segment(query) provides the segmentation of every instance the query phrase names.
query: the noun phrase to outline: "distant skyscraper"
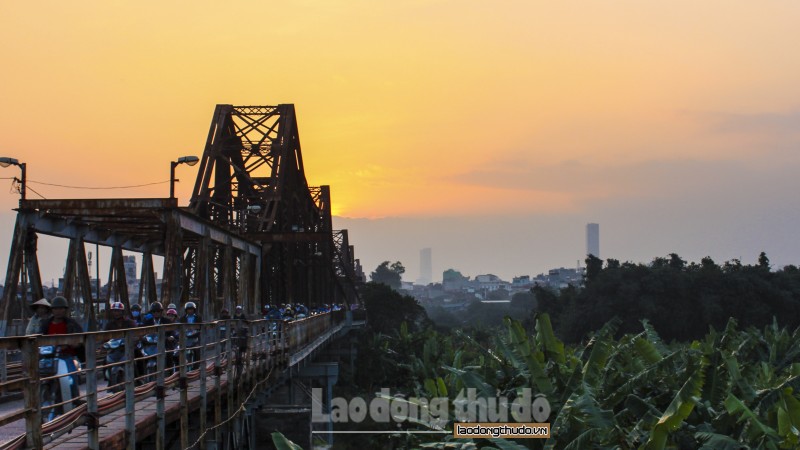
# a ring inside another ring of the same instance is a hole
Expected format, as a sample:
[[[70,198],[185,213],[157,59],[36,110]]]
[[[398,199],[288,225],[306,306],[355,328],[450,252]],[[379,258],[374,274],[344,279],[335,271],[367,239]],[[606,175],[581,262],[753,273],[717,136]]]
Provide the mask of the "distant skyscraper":
[[[432,282],[432,263],[431,248],[425,248],[420,251],[420,276],[418,280],[417,279],[417,284],[423,285],[427,285]]]
[[[586,227],[586,255],[592,255],[600,259],[599,242],[599,224],[593,223],[589,223]]]
[[[138,279],[137,269],[137,265],[136,261],[135,256],[131,255],[132,256],[123,256],[123,263],[125,271],[126,281],[129,282],[134,281]]]

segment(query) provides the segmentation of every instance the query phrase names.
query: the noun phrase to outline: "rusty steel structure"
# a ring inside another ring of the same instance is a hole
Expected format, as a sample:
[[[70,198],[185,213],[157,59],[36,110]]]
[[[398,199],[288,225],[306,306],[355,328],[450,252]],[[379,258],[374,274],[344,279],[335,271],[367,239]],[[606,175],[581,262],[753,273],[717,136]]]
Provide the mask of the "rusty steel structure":
[[[357,283],[364,278],[345,230],[332,230],[330,186],[310,187],[306,181],[294,105],[284,104],[273,106],[246,106],[216,105],[189,206],[179,207],[175,198],[20,200],[0,311],[0,335],[4,335],[12,319],[25,317],[28,303],[44,296],[36,251],[38,233],[69,239],[62,291],[91,330],[96,322],[97,304],[115,300],[130,305],[122,251],[141,253],[142,257],[138,302],[146,305],[155,301],[182,304],[190,298],[198,299],[201,314],[218,318],[221,309],[241,305],[253,316],[265,305],[301,302],[310,306],[325,303],[358,304]],[[86,242],[110,247],[112,252],[105,298],[93,298],[85,249]],[[155,255],[164,257],[163,278],[159,299],[153,260]]]

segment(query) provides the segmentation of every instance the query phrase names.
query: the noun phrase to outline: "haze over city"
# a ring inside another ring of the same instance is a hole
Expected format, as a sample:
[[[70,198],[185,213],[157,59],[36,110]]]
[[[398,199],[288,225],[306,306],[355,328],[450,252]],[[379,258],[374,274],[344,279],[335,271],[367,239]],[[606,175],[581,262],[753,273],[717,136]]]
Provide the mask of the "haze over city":
[[[449,267],[471,276],[489,272],[505,278],[573,266],[584,259],[586,222],[600,223],[600,257],[643,262],[674,252],[693,262],[709,255],[719,263],[736,257],[750,264],[765,250],[774,267],[800,263],[798,190],[800,166],[800,58],[792,47],[799,37],[800,3],[784,1],[761,3],[724,1],[652,3],[506,2],[503,7],[478,1],[417,0],[402,2],[239,2],[236,7],[203,1],[177,4],[7,3],[0,6],[0,106],[0,154],[28,163],[29,188],[48,198],[167,197],[169,162],[182,155],[201,155],[215,104],[295,104],[309,185],[331,185],[335,228],[349,228],[351,242],[367,274],[384,260],[402,261],[408,281],[419,276],[419,249],[432,247],[434,281]],[[0,271],[5,272],[18,195],[5,189],[0,199]],[[60,276],[67,244],[41,238],[40,262],[45,282]],[[180,167],[177,196],[186,205],[196,175],[195,168]],[[162,183],[134,189],[102,190],[71,189],[37,183],[99,187]],[[8,186],[19,171],[12,166],[0,172]],[[107,269],[108,253],[101,254],[101,277]]]

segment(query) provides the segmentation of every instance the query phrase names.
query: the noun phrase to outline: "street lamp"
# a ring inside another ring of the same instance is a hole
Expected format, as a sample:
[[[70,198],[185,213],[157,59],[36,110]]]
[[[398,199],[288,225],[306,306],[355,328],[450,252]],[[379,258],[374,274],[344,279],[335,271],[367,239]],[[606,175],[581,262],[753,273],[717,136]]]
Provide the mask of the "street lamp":
[[[175,178],[175,170],[176,166],[184,163],[190,166],[194,166],[199,160],[199,158],[195,156],[184,156],[175,161],[171,161],[170,172],[170,199],[174,198],[174,187],[176,179]]]
[[[0,157],[0,166],[4,167],[8,167],[10,165],[15,165],[21,168],[21,178],[20,182],[21,186],[20,190],[21,196],[21,201],[26,199],[26,163],[20,163],[17,159],[8,157]]]

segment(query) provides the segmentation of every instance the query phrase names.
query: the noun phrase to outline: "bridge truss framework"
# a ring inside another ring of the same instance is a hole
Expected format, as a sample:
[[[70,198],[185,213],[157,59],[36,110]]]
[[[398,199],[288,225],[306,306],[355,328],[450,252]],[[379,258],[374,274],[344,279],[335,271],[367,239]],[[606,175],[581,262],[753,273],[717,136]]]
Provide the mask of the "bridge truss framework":
[[[38,261],[37,243],[39,233],[69,239],[62,292],[91,330],[96,324],[97,304],[118,301],[131,306],[122,251],[136,252],[142,255],[138,302],[145,307],[154,301],[182,304],[190,298],[197,298],[201,314],[219,317],[220,309],[241,305],[249,315],[258,315],[263,305],[301,302],[310,306],[325,303],[359,304],[357,285],[364,277],[345,230],[332,230],[330,187],[309,187],[305,177],[294,105],[286,104],[275,106],[216,106],[189,206],[179,207],[175,198],[21,200],[11,245],[4,292],[0,309],[0,335],[6,335],[11,320],[27,317],[29,302],[44,297]],[[106,295],[93,294],[85,248],[87,242],[112,248]],[[153,255],[164,257],[163,281],[158,299]]]

